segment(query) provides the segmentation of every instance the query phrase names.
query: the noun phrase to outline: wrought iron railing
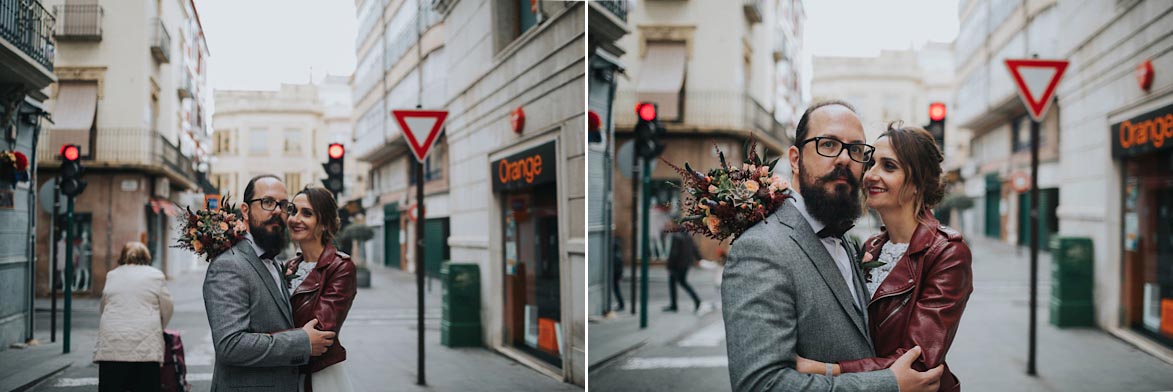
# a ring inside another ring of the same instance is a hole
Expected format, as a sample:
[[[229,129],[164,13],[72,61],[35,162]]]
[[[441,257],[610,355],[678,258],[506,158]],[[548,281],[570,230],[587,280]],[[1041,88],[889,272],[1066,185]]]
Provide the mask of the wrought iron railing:
[[[627,14],[629,5],[627,0],[607,0],[603,1],[598,1],[597,4],[609,11],[619,19],[625,22],[627,21]]]
[[[729,91],[711,91],[697,92],[689,91],[684,94],[683,104],[680,108],[680,117],[678,121],[661,120],[667,124],[679,123],[685,126],[703,129],[740,129],[766,133],[782,141],[788,141],[787,131],[783,125],[775,119],[773,113],[767,109],[754,98],[743,92]],[[616,127],[629,129],[636,124],[636,116],[634,110],[614,110]],[[613,108],[634,108],[638,99],[637,94],[630,91],[621,91],[616,95]]]
[[[52,33],[55,22],[54,16],[45,9],[39,0],[0,0],[0,36],[11,43],[49,71],[53,71],[53,65],[55,54],[55,41]]]
[[[152,19],[153,30],[151,40],[151,51],[156,60],[162,63],[170,63],[170,55],[171,39],[161,19],[157,18]]]
[[[96,4],[69,4],[54,6],[54,13],[57,19],[55,36],[62,39],[102,40],[102,26],[103,8]]]
[[[154,166],[160,169],[169,169],[180,176],[195,181],[195,171],[192,164],[192,158],[181,153],[179,147],[169,141],[161,134],[156,131],[144,128],[100,128],[97,135],[91,140],[95,141],[90,147],[94,163],[87,162],[87,166],[99,163],[104,166],[130,165],[139,166]],[[42,137],[37,147],[37,154],[49,161],[57,160],[58,150],[51,145],[48,137]]]

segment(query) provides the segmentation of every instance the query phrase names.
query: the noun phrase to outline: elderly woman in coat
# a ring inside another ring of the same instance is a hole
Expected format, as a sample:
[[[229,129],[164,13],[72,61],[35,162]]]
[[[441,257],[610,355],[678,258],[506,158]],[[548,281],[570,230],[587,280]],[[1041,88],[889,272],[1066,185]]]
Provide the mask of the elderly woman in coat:
[[[159,391],[161,385],[160,372],[164,357],[163,329],[172,317],[173,306],[169,292],[166,287],[164,273],[151,266],[151,254],[141,242],[130,242],[123,246],[118,267],[108,273],[100,305],[99,334],[95,350],[94,361],[99,364],[99,391]]]

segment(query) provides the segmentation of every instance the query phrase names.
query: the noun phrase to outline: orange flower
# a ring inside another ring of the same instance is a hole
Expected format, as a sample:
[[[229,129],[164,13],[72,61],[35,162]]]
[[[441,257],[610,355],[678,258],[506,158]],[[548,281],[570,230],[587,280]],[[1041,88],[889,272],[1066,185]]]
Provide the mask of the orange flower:
[[[759,185],[757,181],[751,180],[747,180],[744,185],[746,189],[752,192],[757,192],[759,189]]]
[[[715,234],[719,234],[719,225],[722,221],[718,217],[713,215],[709,215],[704,218],[704,222],[708,228],[711,233]]]
[[[203,244],[198,240],[194,240],[191,245],[192,245],[193,250],[197,253],[198,253],[202,252],[203,248]]]
[[[229,228],[228,224],[225,222],[220,222],[219,225],[222,231],[227,231]]]

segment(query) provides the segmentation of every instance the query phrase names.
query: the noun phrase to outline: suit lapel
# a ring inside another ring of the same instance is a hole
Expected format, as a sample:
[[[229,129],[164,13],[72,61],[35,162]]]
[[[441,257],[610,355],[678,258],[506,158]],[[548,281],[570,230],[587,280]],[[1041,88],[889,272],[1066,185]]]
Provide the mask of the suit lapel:
[[[835,263],[809,224],[793,204],[787,203],[781,209],[781,218],[782,222],[794,229],[792,237],[815,267],[819,274],[830,289],[844,312],[848,314],[859,331],[867,340],[868,336],[867,329],[862,314],[853,303],[853,299],[848,286]]]
[[[239,242],[245,246],[238,247],[240,251],[244,252],[245,259],[256,273],[267,289],[273,299],[278,306],[289,325],[293,325],[291,310],[291,306],[285,298],[268,270],[253,249],[251,244],[245,243],[247,240]]]

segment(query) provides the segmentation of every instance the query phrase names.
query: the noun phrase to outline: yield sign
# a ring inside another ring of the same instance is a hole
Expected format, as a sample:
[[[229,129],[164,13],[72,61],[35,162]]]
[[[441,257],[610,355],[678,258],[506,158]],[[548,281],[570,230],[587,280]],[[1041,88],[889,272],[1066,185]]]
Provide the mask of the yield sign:
[[[1031,115],[1037,121],[1041,121],[1048,108],[1058,83],[1069,63],[1067,60],[1012,59],[1006,59],[1005,63],[1018,88],[1019,94]]]
[[[391,111],[403,132],[411,150],[418,162],[423,162],[437,138],[447,115],[448,111],[422,110],[410,110],[404,109]]]

